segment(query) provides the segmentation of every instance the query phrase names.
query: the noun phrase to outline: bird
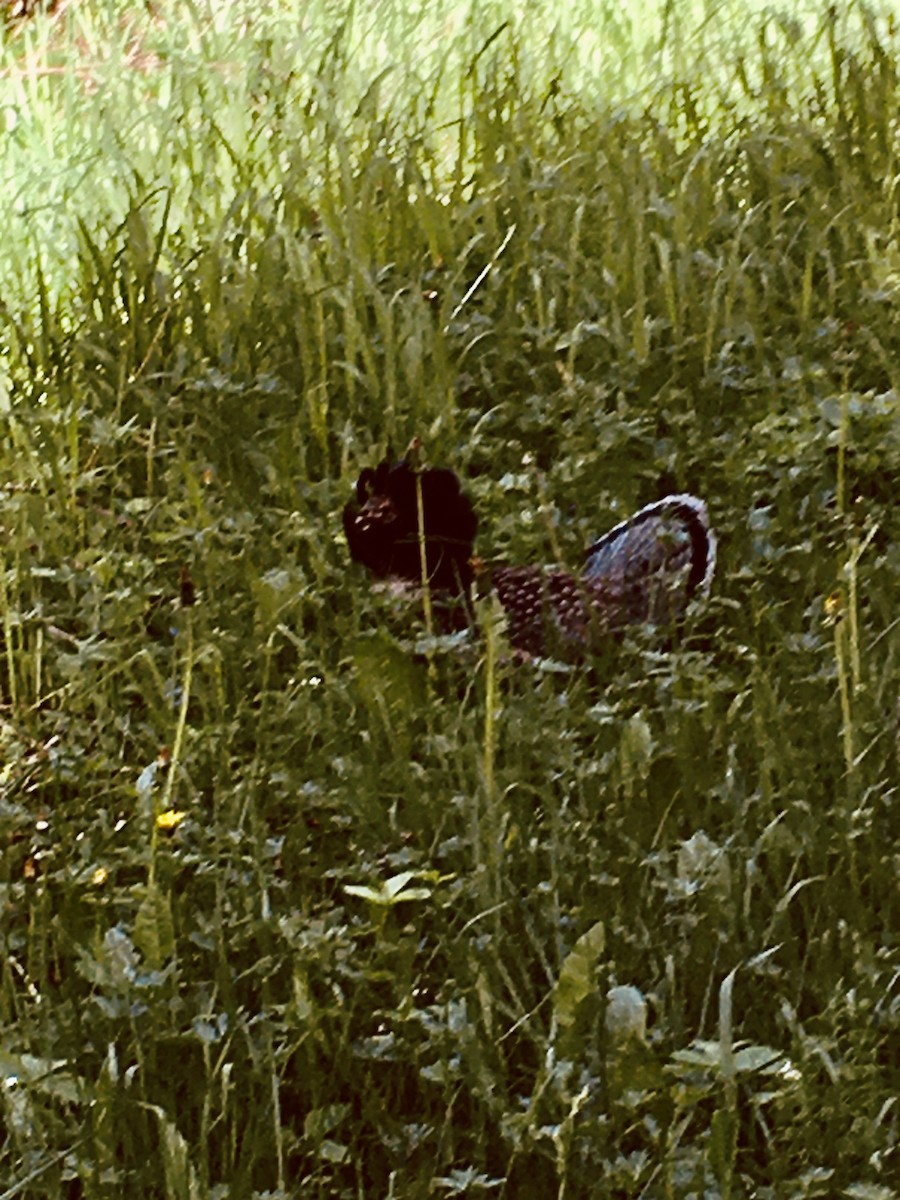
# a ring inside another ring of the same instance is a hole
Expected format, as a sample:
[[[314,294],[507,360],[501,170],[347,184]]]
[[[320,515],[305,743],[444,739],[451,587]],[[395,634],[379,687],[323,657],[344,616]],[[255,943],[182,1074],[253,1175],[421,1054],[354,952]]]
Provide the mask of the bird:
[[[517,566],[497,564],[487,570],[488,582],[506,617],[506,638],[513,649],[526,657],[576,659],[632,626],[671,627],[683,618],[691,602],[708,597],[716,563],[716,541],[705,503],[694,495],[678,492],[649,504],[593,542],[587,549],[580,574],[540,564]],[[474,543],[478,525],[476,513],[455,472],[445,467],[420,467],[408,457],[363,469],[343,513],[343,527],[352,560],[364,565],[375,577],[420,587],[425,583],[438,602],[438,618],[447,630],[474,624],[473,590],[476,574]]]

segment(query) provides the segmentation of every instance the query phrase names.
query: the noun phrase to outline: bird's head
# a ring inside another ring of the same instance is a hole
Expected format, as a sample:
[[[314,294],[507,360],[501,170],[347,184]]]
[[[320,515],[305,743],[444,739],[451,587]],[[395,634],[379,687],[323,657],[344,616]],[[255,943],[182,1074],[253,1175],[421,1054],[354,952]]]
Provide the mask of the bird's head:
[[[472,576],[470,564],[478,521],[468,497],[462,492],[457,476],[451,470],[438,468],[415,469],[406,458],[393,464],[386,460],[361,472],[355,487],[355,498],[344,508],[344,527],[351,556],[381,578],[394,577],[417,583],[422,581],[422,542],[424,546],[426,574],[431,587],[457,592],[468,587]]]

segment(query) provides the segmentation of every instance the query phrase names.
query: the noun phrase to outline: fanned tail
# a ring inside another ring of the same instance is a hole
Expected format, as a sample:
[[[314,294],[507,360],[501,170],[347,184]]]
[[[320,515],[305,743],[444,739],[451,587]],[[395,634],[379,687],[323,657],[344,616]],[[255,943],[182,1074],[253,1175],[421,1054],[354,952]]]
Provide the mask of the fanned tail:
[[[704,598],[708,595],[715,568],[716,542],[703,501],[689,494],[675,494],[647,506],[597,540],[587,551],[584,578],[589,592],[596,595],[598,605],[605,610],[606,625],[613,628],[636,623],[666,624],[683,616],[691,599]]]

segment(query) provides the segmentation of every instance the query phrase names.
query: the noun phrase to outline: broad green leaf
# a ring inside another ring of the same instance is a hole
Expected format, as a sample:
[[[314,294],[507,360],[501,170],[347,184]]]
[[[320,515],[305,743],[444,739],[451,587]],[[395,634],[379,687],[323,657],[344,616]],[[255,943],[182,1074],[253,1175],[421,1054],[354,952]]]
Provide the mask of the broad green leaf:
[[[353,657],[358,687],[362,698],[373,719],[382,723],[395,744],[397,753],[406,756],[411,749],[413,723],[422,711],[426,696],[424,667],[387,634],[380,631],[373,635],[358,638],[354,644]]]
[[[596,990],[596,971],[605,947],[605,928],[603,922],[598,922],[579,938],[563,963],[554,993],[554,1009],[561,1028],[568,1028],[575,1020],[578,1008],[585,998]]]
[[[402,901],[430,899],[432,892],[427,888],[407,888],[406,885],[418,875],[414,872],[404,872],[390,878],[376,887],[361,885],[345,885],[344,890],[347,894],[364,899],[377,906],[390,907]]]
[[[144,895],[135,918],[134,933],[134,943],[141,953],[146,965],[153,970],[159,970],[174,952],[174,925],[169,896],[156,885],[152,884],[146,887]]]

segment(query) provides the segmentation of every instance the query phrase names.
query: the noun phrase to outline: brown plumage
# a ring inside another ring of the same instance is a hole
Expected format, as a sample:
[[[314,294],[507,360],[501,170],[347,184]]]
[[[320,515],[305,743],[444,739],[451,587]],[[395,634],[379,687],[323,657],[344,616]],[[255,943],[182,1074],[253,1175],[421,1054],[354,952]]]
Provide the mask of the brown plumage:
[[[532,655],[576,656],[629,624],[669,625],[683,616],[691,599],[707,596],[715,566],[716,543],[703,502],[689,494],[676,494],[649,505],[596,541],[588,550],[581,577],[544,566],[495,566],[489,580],[506,614],[508,639],[514,648]],[[406,460],[363,471],[356,486],[356,497],[344,508],[343,521],[351,556],[381,578],[397,578],[416,585],[422,582],[422,554],[419,531],[416,471]],[[437,595],[465,602],[445,609],[471,619],[472,551],[478,520],[453,471],[429,468],[420,472],[426,570],[430,588]],[[460,619],[451,617],[447,625],[457,627]]]

